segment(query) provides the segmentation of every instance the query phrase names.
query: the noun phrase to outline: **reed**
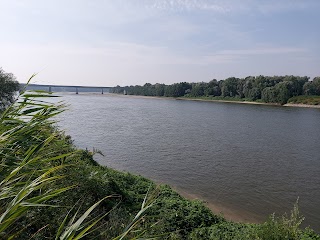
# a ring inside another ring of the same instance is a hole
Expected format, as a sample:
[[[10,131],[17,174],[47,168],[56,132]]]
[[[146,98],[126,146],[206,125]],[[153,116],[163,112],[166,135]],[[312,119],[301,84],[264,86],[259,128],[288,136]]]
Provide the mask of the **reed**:
[[[73,164],[66,164],[68,158],[72,157],[80,151],[77,150],[71,151],[62,151],[63,147],[55,147],[56,139],[60,137],[59,132],[55,131],[52,125],[55,121],[52,118],[65,110],[65,106],[62,102],[52,103],[51,98],[56,96],[50,93],[40,91],[30,92],[23,91],[16,102],[16,103],[10,106],[1,114],[0,121],[0,239],[13,239],[18,237],[29,225],[22,225],[18,223],[26,214],[32,208],[56,208],[63,207],[56,204],[50,204],[57,196],[65,194],[77,186],[73,185],[60,185],[56,183],[62,180],[66,177],[64,174],[66,168],[70,168]],[[70,217],[70,212],[75,206],[72,207],[56,230],[56,239],[70,240],[73,239],[79,239],[93,233],[95,225],[109,214],[114,208],[89,220],[86,219],[98,205],[111,198],[120,198],[120,195],[110,195],[103,198],[88,208],[82,215],[78,216],[80,207],[74,216]],[[142,218],[146,210],[153,205],[151,201],[147,202],[147,195],[142,205],[141,209],[132,221],[116,239],[123,239],[137,224]],[[35,236],[44,229],[38,229],[32,237]]]

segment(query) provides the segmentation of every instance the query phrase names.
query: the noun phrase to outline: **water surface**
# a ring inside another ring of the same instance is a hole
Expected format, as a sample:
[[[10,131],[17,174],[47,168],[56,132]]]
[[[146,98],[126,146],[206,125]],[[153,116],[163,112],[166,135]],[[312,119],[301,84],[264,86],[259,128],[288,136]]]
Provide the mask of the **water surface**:
[[[59,125],[74,139],[77,146],[90,149],[94,147],[102,151],[106,156],[97,158],[100,164],[142,175],[160,182],[169,184],[183,192],[200,198],[220,209],[226,209],[238,216],[240,220],[251,221],[263,221],[273,212],[281,214],[292,209],[293,204],[299,196],[300,211],[306,218],[305,223],[320,231],[320,110],[288,107],[210,102],[203,102],[122,96],[91,94],[65,94],[62,99],[69,104],[69,110],[61,115]]]

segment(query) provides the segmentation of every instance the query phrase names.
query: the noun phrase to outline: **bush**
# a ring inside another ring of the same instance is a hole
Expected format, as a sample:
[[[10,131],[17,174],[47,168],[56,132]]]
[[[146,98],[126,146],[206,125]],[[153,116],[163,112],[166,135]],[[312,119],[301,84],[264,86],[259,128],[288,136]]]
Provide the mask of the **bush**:
[[[0,67],[0,113],[5,108],[14,102],[17,91],[19,91],[19,84],[13,74],[9,73],[5,73]]]

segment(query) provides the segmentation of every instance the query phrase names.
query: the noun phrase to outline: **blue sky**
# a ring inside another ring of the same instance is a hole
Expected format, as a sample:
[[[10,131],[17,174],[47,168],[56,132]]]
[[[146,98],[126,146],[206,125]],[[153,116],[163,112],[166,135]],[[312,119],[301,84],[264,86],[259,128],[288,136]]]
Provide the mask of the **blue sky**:
[[[32,73],[39,73],[34,81],[38,83],[101,86],[130,85],[159,82],[168,84],[181,81],[196,82],[224,79],[231,76],[244,77],[251,75],[297,75],[314,77],[320,75],[320,0],[314,0],[185,0],[29,0],[22,1],[14,0],[0,0],[0,20],[1,26],[0,49],[0,65],[5,71],[14,73],[20,82],[25,82]]]

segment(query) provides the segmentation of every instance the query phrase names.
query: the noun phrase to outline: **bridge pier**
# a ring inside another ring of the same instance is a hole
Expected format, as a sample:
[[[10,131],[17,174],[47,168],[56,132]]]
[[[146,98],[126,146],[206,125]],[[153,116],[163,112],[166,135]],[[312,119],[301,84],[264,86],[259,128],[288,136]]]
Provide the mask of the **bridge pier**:
[[[103,88],[101,88],[101,94],[104,94]]]
[[[78,88],[76,88],[76,94],[78,94]]]
[[[52,88],[53,87],[49,86],[49,92],[52,92]]]

